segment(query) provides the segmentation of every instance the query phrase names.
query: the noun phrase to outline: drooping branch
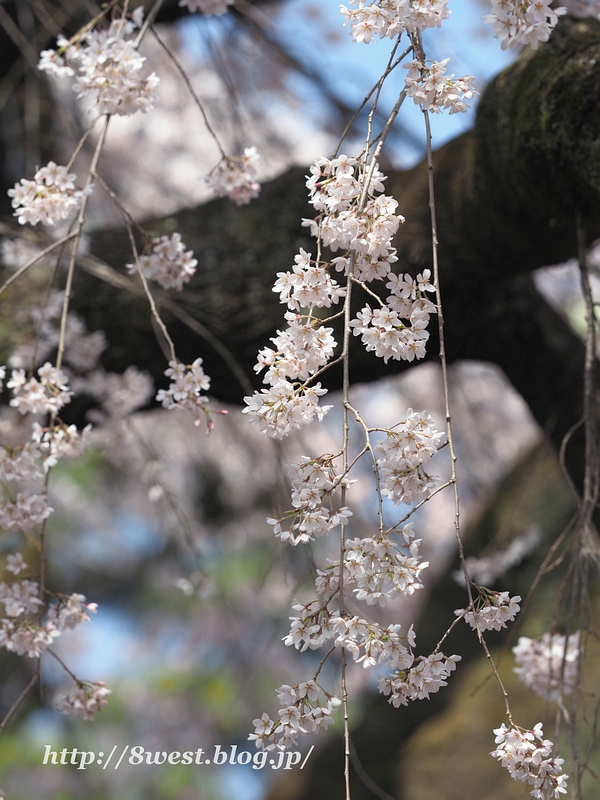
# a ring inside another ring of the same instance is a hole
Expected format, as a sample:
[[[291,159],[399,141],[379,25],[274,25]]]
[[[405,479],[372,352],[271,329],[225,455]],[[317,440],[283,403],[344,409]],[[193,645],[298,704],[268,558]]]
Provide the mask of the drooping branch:
[[[439,234],[449,359],[482,359],[499,364],[528,403],[535,417],[557,444],[582,414],[583,345],[562,319],[545,302],[532,283],[531,270],[576,255],[575,210],[579,208],[590,242],[600,234],[600,150],[597,133],[600,128],[600,22],[563,19],[548,44],[529,54],[494,80],[481,98],[475,129],[445,145],[435,154],[435,175],[439,212]],[[302,169],[294,169],[266,185],[259,200],[241,209],[222,199],[144,225],[154,235],[178,231],[199,260],[197,275],[182,295],[168,299],[207,328],[258,387],[261,380],[251,371],[258,351],[282,324],[282,309],[271,289],[277,271],[288,270],[299,247],[310,249],[312,243],[300,221],[310,215]],[[121,373],[132,362],[161,381],[166,359],[156,340],[145,298],[103,281],[81,269],[74,285],[73,308],[85,316],[89,329],[105,329],[111,346],[104,358],[105,368]],[[431,244],[427,203],[426,164],[391,175],[388,187],[407,219],[397,237],[399,269],[416,273],[431,266]],[[245,392],[230,365],[209,341],[203,341],[163,304],[163,313],[182,361],[189,362],[201,354],[212,380],[212,394],[223,401],[239,403]],[[123,276],[123,265],[131,259],[128,235],[123,229],[96,233],[92,239],[92,253]],[[371,381],[412,365],[394,362],[387,365],[357,345],[352,356],[352,381]],[[579,445],[575,439],[570,447],[570,470],[580,484]],[[325,381],[331,389],[340,386],[340,374],[333,369]],[[431,341],[428,358],[436,358],[436,341]]]

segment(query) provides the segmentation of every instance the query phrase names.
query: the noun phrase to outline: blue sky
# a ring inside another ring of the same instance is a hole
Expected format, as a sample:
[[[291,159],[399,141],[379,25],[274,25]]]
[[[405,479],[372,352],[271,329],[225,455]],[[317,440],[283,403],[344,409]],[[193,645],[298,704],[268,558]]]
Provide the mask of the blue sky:
[[[299,60],[324,77],[334,92],[352,107],[357,106],[383,73],[393,44],[389,40],[377,41],[366,45],[353,42],[340,14],[338,0],[286,0],[275,20],[278,35]],[[451,17],[440,28],[426,31],[424,39],[428,56],[435,61],[450,57],[448,73],[460,77],[466,74],[474,75],[478,89],[511,62],[514,55],[501,50],[499,42],[493,39],[490,27],[482,23],[482,16],[490,10],[481,0],[450,0]],[[201,28],[209,26],[210,34],[217,37],[228,23],[226,17],[207,20],[194,15],[182,21],[180,28],[184,44],[202,60],[203,52]],[[473,125],[473,110],[465,114],[450,115],[446,113],[433,116],[432,127],[436,147]],[[326,111],[323,101],[308,82],[294,77],[289,86],[299,98],[305,114],[317,121]],[[408,100],[402,109],[400,122],[422,141],[423,123],[419,108]],[[400,69],[389,80],[382,94],[382,108],[391,108],[403,84],[405,71]],[[397,145],[394,151],[388,154],[397,166],[409,166],[420,158],[420,153],[409,145]]]

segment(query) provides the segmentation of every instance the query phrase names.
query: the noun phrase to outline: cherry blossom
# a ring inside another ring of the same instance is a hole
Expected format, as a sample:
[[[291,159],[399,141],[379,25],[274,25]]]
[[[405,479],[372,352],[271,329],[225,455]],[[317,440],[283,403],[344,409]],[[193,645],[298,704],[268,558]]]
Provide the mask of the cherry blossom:
[[[464,614],[465,621],[474,629],[484,630],[500,630],[506,627],[506,622],[513,621],[520,608],[521,596],[510,597],[508,592],[495,592],[479,586],[479,596],[475,599],[475,610],[457,609],[454,613],[458,616]]]
[[[469,75],[453,81],[454,76],[445,76],[446,66],[450,59],[448,58],[440,62],[434,61],[428,66],[417,59],[404,63],[403,67],[408,70],[405,83],[408,97],[412,97],[414,102],[424,109],[439,114],[442,110],[450,109],[450,114],[465,112],[469,107],[466,101],[471,100],[476,93],[473,87],[473,77]]]
[[[250,200],[258,197],[261,188],[256,179],[258,162],[261,158],[255,147],[249,147],[244,150],[243,156],[226,156],[207,176],[206,181],[217,197],[227,197],[231,199],[239,206],[248,204]]]
[[[439,652],[426,657],[417,657],[410,668],[401,669],[393,676],[379,678],[379,689],[384,695],[389,696],[388,702],[394,706],[407,705],[409,701],[419,699],[428,699],[431,694],[436,693],[443,687],[447,685],[447,678],[456,668],[456,663],[462,659],[456,654],[446,658],[443,653]]]
[[[180,234],[176,232],[169,236],[161,236],[153,240],[153,251],[151,255],[140,255],[139,261],[142,272],[146,278],[154,280],[166,289],[174,289],[181,291],[184,283],[188,283],[196,270],[197,261],[192,250],[186,251]],[[126,266],[130,273],[135,273],[137,269],[137,264],[127,264]]]
[[[551,8],[551,0],[492,0],[492,13],[483,17],[484,22],[492,26],[495,37],[500,40],[502,49],[513,48],[519,44],[530,45],[533,50],[537,49],[539,42],[544,42],[548,40],[552,29],[556,26],[559,16],[568,13],[565,7]]]
[[[513,670],[524,684],[546,700],[558,702],[562,696],[571,694],[576,689],[578,678],[580,650],[580,631],[567,637],[547,632],[539,639],[520,637],[516,646],[512,648],[518,666]]]
[[[355,10],[351,10],[344,6],[339,6],[346,24],[350,23],[350,31],[355,42],[370,43],[375,37],[384,38],[393,38],[405,31],[413,31],[433,27],[440,27],[442,20],[449,17],[450,12],[447,6],[448,0],[375,0],[369,4],[366,0],[350,0],[351,4],[359,7]]]
[[[73,392],[69,389],[67,376],[60,370],[52,366],[51,362],[47,362],[37,370],[39,380],[34,377],[27,379],[23,369],[13,370],[11,377],[6,386],[13,391],[13,397],[9,404],[18,409],[21,414],[57,413],[64,405],[70,402]]]
[[[38,170],[35,174],[33,180],[22,179],[11,189],[7,193],[12,198],[11,203],[20,224],[30,224],[35,225],[39,222],[47,226],[51,226],[74,215],[78,209],[84,192],[75,188],[76,174],[67,172],[67,168],[50,161],[46,166]],[[89,186],[85,191],[92,191]]]
[[[89,111],[100,116],[105,114],[130,115],[140,110],[145,112],[151,110],[158,99],[156,91],[160,81],[154,73],[145,78],[140,75],[145,59],[138,52],[134,43],[126,38],[142,23],[139,13],[133,22],[116,18],[106,29],[89,30],[69,41],[59,34],[58,41],[58,51],[48,50],[42,52],[38,68],[59,78],[66,76],[77,76],[73,88],[78,93],[78,97],[88,97],[90,101]]]
[[[0,499],[0,528],[13,531],[17,530],[28,531],[47,518],[54,511],[47,503],[47,497],[43,494],[34,494],[29,490],[18,493],[14,502],[7,499]]]
[[[3,619],[0,622],[0,646],[5,647],[8,651],[13,652],[20,656],[26,656],[30,658],[40,658],[47,649],[61,633],[52,622],[47,622],[43,627],[27,619],[21,622]]]
[[[282,750],[297,745],[297,736],[316,732],[322,728],[326,729],[333,721],[332,713],[341,703],[339,698],[324,691],[313,679],[295,686],[283,685],[277,689],[277,697],[282,707],[276,720],[271,719],[265,712],[261,717],[253,721],[256,730],[247,738],[255,743],[256,747],[267,751]]]
[[[543,738],[542,723],[537,723],[532,730],[523,730],[514,726],[508,727],[503,724],[499,728],[494,730],[497,747],[490,755],[497,758],[515,780],[526,782],[534,787],[530,794],[539,800],[547,800],[552,797],[559,798],[560,794],[567,794],[566,783],[568,776],[562,774],[563,759],[551,757],[553,746],[552,742]]]
[[[80,683],[77,688],[68,692],[64,695],[59,697],[56,703],[56,709],[69,716],[80,716],[89,721],[94,721],[94,714],[100,711],[107,703],[106,696],[112,693],[101,680],[93,683]]]
[[[444,435],[436,430],[434,421],[426,412],[420,413],[408,409],[406,419],[396,425],[387,433],[385,438],[375,445],[382,494],[390,498],[394,504],[411,503],[421,499],[427,495],[435,480],[424,471],[423,466],[435,454]]]
[[[195,424],[200,425],[200,412],[208,402],[208,398],[200,393],[207,390],[210,385],[210,379],[205,373],[202,367],[202,358],[198,358],[191,364],[186,366],[176,361],[169,361],[169,367],[164,374],[173,379],[167,390],[161,388],[155,397],[166,409],[189,410],[195,411],[196,419]]]

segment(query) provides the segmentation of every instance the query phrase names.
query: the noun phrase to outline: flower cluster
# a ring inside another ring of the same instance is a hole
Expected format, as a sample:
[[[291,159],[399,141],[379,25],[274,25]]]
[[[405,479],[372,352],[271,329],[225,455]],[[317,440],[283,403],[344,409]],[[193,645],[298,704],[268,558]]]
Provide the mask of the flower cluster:
[[[260,156],[257,151],[256,147],[245,148],[243,156],[226,156],[207,176],[206,181],[217,197],[228,197],[239,206],[248,204],[250,200],[258,197],[261,187],[257,180],[257,167]]]
[[[534,787],[530,794],[538,800],[545,800],[552,797],[557,798],[562,794],[566,794],[566,783],[568,776],[562,774],[563,758],[552,758],[553,742],[543,739],[542,723],[538,723],[532,730],[522,730],[514,726],[508,727],[502,723],[500,728],[494,730],[497,748],[490,754],[500,761],[514,779],[528,783]]]
[[[334,722],[332,715],[334,708],[342,704],[338,697],[325,693],[313,679],[297,686],[283,685],[276,690],[279,703],[284,707],[279,710],[279,718],[274,721],[265,712],[260,719],[252,721],[256,731],[248,737],[250,741],[254,741],[257,748],[269,751],[276,749],[280,750],[297,745],[297,737],[302,734],[315,733],[321,728],[325,729]],[[320,694],[325,696],[320,700]]]
[[[181,291],[184,283],[188,282],[195,273],[197,264],[192,250],[186,251],[180,234],[176,232],[169,236],[164,235],[153,240],[153,251],[151,255],[143,255],[139,257],[140,267],[145,277],[154,280],[166,289],[174,289]],[[130,273],[137,272],[137,264],[127,264],[126,266]]]
[[[18,530],[27,531],[31,529],[42,522],[52,513],[53,509],[48,506],[46,496],[42,494],[38,495],[28,490],[17,494],[14,502],[4,498],[0,499],[0,528],[14,531]]]
[[[275,385],[287,379],[305,381],[321,367],[327,363],[332,356],[337,343],[333,337],[333,329],[320,326],[318,321],[292,312],[286,312],[284,316],[289,326],[283,331],[278,331],[276,336],[271,339],[276,349],[264,348],[259,352],[255,371],[259,372],[267,368],[263,381],[268,384]]]
[[[421,580],[421,572],[429,566],[428,562],[419,560],[419,545],[422,540],[414,539],[413,524],[408,524],[399,531],[403,539],[401,545],[386,535],[370,538],[349,540],[346,545],[345,584],[353,589],[357,600],[365,600],[367,605],[379,604],[384,607],[390,599],[412,595],[414,591],[423,588]]]
[[[5,446],[0,448],[0,481],[9,481],[32,480],[41,476],[42,473],[37,463],[39,456],[39,450],[34,442],[26,442],[26,443],[12,447]]]
[[[13,652],[17,655],[38,659],[61,633],[51,621],[42,626],[38,625],[30,619],[25,619],[21,621],[13,621],[7,618],[0,620],[0,647],[5,647],[8,651]]]
[[[361,202],[367,177],[364,163],[345,155],[341,155],[334,159],[319,158],[310,169],[311,174],[306,183],[310,196],[310,202],[321,215],[316,219],[303,219],[303,224],[310,228],[311,235],[321,239],[322,243],[333,251],[342,250],[347,251],[346,255],[332,259],[336,269],[364,281],[381,279],[390,273],[390,265],[397,260],[396,251],[390,244],[404,218],[395,214],[398,204],[393,197],[377,193],[383,191],[386,178],[375,165],[372,172],[365,196]]]
[[[400,636],[401,625],[391,625],[387,627],[372,623],[357,616],[341,616],[339,611],[332,611],[327,608],[328,602],[312,601],[304,605],[299,603],[294,604],[293,610],[300,612],[299,616],[290,617],[291,625],[289,634],[283,640],[286,646],[293,646],[302,652],[308,649],[317,649],[329,640],[333,640],[335,646],[346,648],[353,656],[354,661],[363,663],[364,668],[389,662],[393,668],[403,668],[412,664],[413,656],[409,649],[415,645],[414,633],[411,627],[406,636]]]
[[[200,393],[209,389],[210,379],[205,373],[202,367],[202,358],[198,358],[190,365],[184,365],[176,361],[169,361],[169,367],[163,374],[173,379],[168,388],[159,390],[155,399],[168,409],[187,410],[193,410],[196,416],[195,425],[200,425],[200,412],[208,402],[208,398]]]
[[[303,456],[299,464],[288,464],[288,474],[291,480],[292,488],[291,500],[293,509],[289,511],[279,520],[267,519],[268,523],[274,526],[274,534],[278,537],[294,546],[328,534],[337,526],[345,522],[353,513],[346,507],[338,508],[334,505],[332,497],[333,491],[341,482],[337,480],[331,458],[323,456],[315,459]],[[323,508],[324,500],[329,500],[329,508]]]
[[[420,105],[423,109],[439,114],[442,110],[450,109],[450,114],[465,112],[469,107],[465,101],[471,100],[475,93],[473,86],[474,76],[467,76],[453,81],[454,76],[445,76],[446,67],[450,59],[446,58],[442,62],[432,61],[429,66],[416,59],[402,65],[408,71],[405,83],[408,97],[412,97],[415,104]]]
[[[0,601],[5,606],[5,617],[0,622],[0,646],[18,655],[39,658],[63,631],[90,619],[88,612],[95,613],[97,609],[96,603],[86,603],[85,595],[58,596],[59,602],[48,607],[46,619],[43,625],[33,618],[40,614],[45,604],[39,597],[39,586],[37,582],[27,578],[9,583],[0,582]],[[7,569],[15,574],[27,568],[21,553],[9,557]]]
[[[100,115],[130,115],[140,110],[145,112],[152,109],[158,98],[156,92],[160,80],[154,73],[143,79],[140,74],[145,60],[138,52],[134,43],[126,39],[141,23],[141,15],[137,13],[134,21],[115,19],[105,30],[89,30],[69,41],[62,36],[58,36],[58,50],[48,50],[42,51],[38,69],[60,77],[78,75],[73,88],[80,97],[89,97],[91,104],[90,110]]]
[[[390,599],[409,596],[422,587],[421,572],[429,566],[428,562],[420,560],[419,551],[420,539],[414,539],[413,523],[409,523],[398,531],[402,538],[400,543],[381,533],[371,538],[348,540],[346,546],[346,557],[344,563],[344,587],[352,589],[358,600],[364,600],[367,605],[379,604],[384,607]],[[331,561],[325,570],[317,569],[316,590],[318,595],[327,599],[333,598],[339,587],[339,561]]]
[[[272,437],[281,439],[291,431],[310,423],[316,415],[319,420],[333,407],[329,405],[319,407],[319,397],[325,395],[327,390],[321,387],[320,383],[310,387],[302,386],[295,387],[290,381],[280,380],[267,389],[263,389],[251,396],[244,397],[247,407],[241,411],[250,415],[251,422],[256,425],[261,432]]]
[[[37,582],[25,579],[11,584],[0,583],[0,601],[5,605],[5,615],[12,618],[21,616],[23,614],[35,614],[43,603],[39,598],[39,587]]]
[[[508,592],[495,592],[479,586],[479,595],[475,602],[474,610],[457,609],[454,613],[458,616],[464,614],[465,621],[474,629],[484,630],[494,630],[498,631],[506,627],[506,622],[513,621],[520,608],[521,596],[510,597]]]
[[[436,312],[436,307],[426,296],[426,292],[436,291],[430,282],[430,270],[425,270],[414,279],[409,274],[401,275],[389,274],[386,286],[393,292],[378,310],[374,310],[367,304],[350,323],[356,336],[360,335],[367,351],[372,351],[386,363],[390,359],[411,361],[425,357],[426,344],[430,334],[426,329],[429,322],[429,315]]]
[[[198,11],[202,12],[205,16],[222,15],[228,12],[228,6],[233,5],[236,0],[179,0],[179,7],[186,7],[191,13]]]
[[[71,691],[59,698],[56,704],[57,710],[62,711],[65,715],[72,716],[80,716],[89,721],[93,721],[95,713],[100,711],[102,707],[107,705],[106,696],[112,693],[101,680],[97,682],[87,683],[81,682],[76,689]]]
[[[456,667],[456,663],[462,659],[459,655],[453,655],[447,658],[443,653],[439,652],[426,657],[418,657],[412,661],[408,668],[399,669],[395,675],[380,678],[378,684],[380,692],[389,697],[388,702],[396,708],[401,705],[406,706],[409,701],[419,699],[428,699],[431,694],[435,693],[448,684],[446,680]]]
[[[51,427],[42,427],[39,423],[35,422],[32,429],[32,440],[37,449],[37,455],[41,458],[45,472],[58,463],[59,458],[75,458],[82,454],[90,443],[92,435],[92,427],[90,423],[80,431],[75,425],[67,425],[63,423],[56,424]]]
[[[68,596],[59,595],[59,602],[48,607],[47,618],[56,624],[58,629],[63,630],[67,628],[71,629],[83,622],[89,622],[91,618],[88,613],[96,613],[98,607],[96,603],[85,603],[86,599],[84,595],[80,594],[73,594]]]
[[[14,393],[9,405],[18,409],[21,414],[57,413],[65,404],[69,403],[73,393],[68,387],[68,380],[64,373],[47,362],[38,369],[39,380],[34,377],[27,379],[24,369],[13,370],[11,378],[6,385]]]
[[[433,419],[424,412],[420,414],[408,408],[407,418],[386,433],[386,437],[375,445],[375,450],[382,494],[390,498],[394,504],[411,503],[426,496],[435,479],[424,473],[423,466],[436,452],[445,434],[436,431]]]
[[[13,188],[8,190],[8,195],[12,198],[11,203],[20,224],[30,224],[35,225],[39,222],[45,225],[52,225],[73,215],[79,207],[84,191],[76,189],[75,184],[76,174],[66,172],[67,168],[50,161],[46,166],[39,169],[35,174],[33,180],[22,179]]]
[[[431,27],[440,27],[442,20],[449,17],[450,12],[447,8],[448,0],[375,0],[369,3],[364,0],[350,0],[352,5],[358,5],[357,10],[351,10],[344,6],[339,6],[346,23],[350,23],[350,31],[354,41],[368,43],[376,36],[380,38],[394,38],[406,30],[410,32]]]
[[[513,650],[518,666],[514,670],[524,684],[546,700],[558,702],[563,695],[571,694],[577,686],[580,649],[580,631],[567,637],[547,632],[538,640],[521,636]]]
[[[483,18],[484,22],[492,26],[495,38],[500,39],[502,49],[513,48],[518,45],[530,45],[532,49],[536,49],[539,42],[544,42],[548,40],[552,29],[557,25],[558,16],[568,13],[565,7],[551,8],[552,0],[492,0],[492,13]]]
[[[312,259],[310,254],[301,248],[299,254],[295,256],[295,264],[292,272],[283,272],[277,273],[277,280],[273,288],[273,292],[280,292],[280,303],[286,303],[290,309],[299,311],[301,307],[331,307],[332,303],[337,303],[339,299],[345,296],[345,288],[339,286],[336,281],[332,280],[324,263],[318,263]]]

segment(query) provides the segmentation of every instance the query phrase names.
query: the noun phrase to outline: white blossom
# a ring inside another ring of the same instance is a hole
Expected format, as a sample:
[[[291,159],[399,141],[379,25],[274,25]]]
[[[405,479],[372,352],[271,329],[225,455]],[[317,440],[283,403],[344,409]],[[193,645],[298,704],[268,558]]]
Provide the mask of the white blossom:
[[[533,50],[537,49],[538,43],[548,41],[552,29],[557,25],[558,16],[568,13],[565,7],[551,8],[552,0],[492,0],[492,13],[483,17],[484,22],[492,26],[495,38],[500,39],[502,49],[513,48],[518,45],[530,45]]]
[[[34,422],[32,432],[32,439],[42,460],[44,471],[56,465],[60,458],[74,458],[80,456],[90,443],[92,436],[92,427],[90,423],[80,432],[75,425],[67,425],[63,423],[56,424],[51,428],[44,428],[39,423]]]
[[[11,378],[6,385],[14,393],[9,405],[18,409],[21,414],[57,413],[65,404],[69,403],[73,393],[68,387],[68,380],[66,375],[60,370],[52,366],[51,362],[47,362],[37,370],[39,380],[33,377],[27,380],[24,369],[13,370]]]
[[[61,633],[52,622],[47,622],[44,626],[40,626],[29,620],[21,622],[3,619],[0,622],[0,646],[4,647],[9,651],[14,652],[18,655],[33,658],[40,658],[47,649]]]
[[[253,720],[255,731],[247,738],[255,743],[256,747],[267,751],[282,750],[297,745],[297,736],[309,733],[315,733],[321,728],[326,729],[333,721],[332,713],[341,703],[340,699],[323,691],[313,679],[297,686],[283,685],[277,689],[277,697],[283,707],[279,710],[277,719],[273,720],[264,712],[260,718]]]
[[[261,187],[256,179],[257,173],[257,167],[260,156],[257,151],[256,147],[249,147],[244,150],[244,156],[227,156],[213,169],[206,178],[207,183],[213,190],[217,197],[227,197],[231,199],[239,206],[248,204],[250,200],[258,197]]]
[[[33,180],[21,179],[13,188],[8,190],[8,195],[12,198],[11,203],[20,224],[28,224],[36,225],[40,222],[45,225],[51,225],[73,216],[79,207],[84,191],[76,189],[75,184],[76,174],[68,173],[66,167],[60,166],[52,161],[35,173]]]
[[[475,610],[456,609],[454,613],[458,616],[464,614],[465,621],[474,629],[484,630],[494,630],[498,631],[506,627],[507,622],[513,621],[520,608],[521,596],[510,597],[508,592],[495,592],[481,587],[479,596],[475,601]]]
[[[192,410],[196,416],[195,424],[200,425],[200,412],[208,402],[208,398],[200,393],[209,389],[210,379],[205,373],[202,367],[202,358],[198,358],[191,364],[186,366],[176,361],[169,361],[169,367],[164,374],[173,379],[167,390],[160,389],[155,398],[167,409],[186,410]]]
[[[412,97],[413,101],[424,109],[438,114],[443,110],[450,109],[450,114],[465,112],[469,107],[467,101],[471,100],[476,93],[473,87],[474,77],[468,75],[456,80],[453,75],[445,76],[446,67],[450,59],[446,58],[442,62],[432,61],[428,65],[416,59],[402,65],[408,71],[405,82],[408,97]]]
[[[384,695],[389,696],[388,702],[394,706],[407,705],[409,701],[419,699],[428,699],[431,694],[436,693],[443,687],[447,685],[447,678],[455,670],[457,662],[461,660],[461,656],[455,655],[446,658],[443,653],[439,652],[426,657],[417,657],[409,668],[400,669],[396,674],[389,677],[382,677],[379,681],[379,689]]]
[[[47,619],[52,621],[56,626],[61,631],[67,628],[73,629],[82,622],[90,621],[89,613],[96,613],[98,607],[96,603],[85,603],[86,599],[85,595],[79,594],[74,594],[67,596],[59,596],[59,603],[48,606]]]
[[[241,411],[250,415],[251,422],[257,426],[260,431],[275,438],[281,439],[291,431],[310,423],[316,415],[320,421],[332,406],[318,406],[318,398],[325,394],[327,390],[321,387],[320,383],[310,387],[301,386],[297,388],[287,380],[280,380],[268,389],[263,389],[251,396],[244,397],[244,401],[248,406]]]
[[[197,264],[192,250],[186,251],[180,234],[176,232],[169,236],[161,236],[153,240],[153,251],[151,255],[140,255],[139,261],[142,272],[146,278],[154,280],[167,290],[173,288],[179,291],[183,289],[183,284],[188,282],[195,273]],[[137,264],[127,264],[126,266],[130,273],[135,273],[137,269]]]
[[[0,480],[5,481],[11,481],[32,480],[41,476],[42,472],[37,462],[40,456],[39,449],[35,442],[28,442],[12,447],[0,447]]]
[[[444,434],[437,431],[433,420],[426,412],[418,413],[408,408],[406,419],[394,426],[375,447],[382,494],[390,498],[394,504],[411,503],[426,497],[435,480],[425,472],[423,465],[436,453]]]
[[[351,4],[359,7],[355,10],[351,10],[344,6],[339,6],[346,23],[350,23],[350,31],[354,41],[368,43],[376,37],[383,38],[394,38],[404,31],[412,32],[432,27],[440,27],[442,21],[450,16],[450,12],[447,6],[448,0],[375,0],[370,3],[365,0],[350,0]]]
[[[547,632],[539,639],[520,637],[516,646],[512,648],[518,666],[513,670],[524,684],[546,700],[557,702],[564,695],[569,695],[576,689],[578,677],[580,648],[580,630],[567,637]]]
[[[90,101],[90,112],[100,114],[130,115],[140,110],[145,112],[152,109],[158,98],[156,92],[160,81],[154,73],[143,79],[141,73],[145,58],[139,54],[133,42],[126,39],[141,21],[138,16],[134,22],[115,18],[106,29],[89,30],[73,41],[68,41],[62,36],[58,37],[59,52],[48,50],[42,52],[38,68],[58,77],[77,76],[73,89],[78,93],[78,97],[88,97]]]
[[[6,570],[16,575],[23,571],[27,569],[27,565],[25,562],[21,553],[17,552],[16,554],[8,554],[7,561]]]
[[[26,579],[21,581],[17,581],[10,584],[0,583],[0,601],[5,605],[5,613],[7,617],[18,617],[24,614],[35,614],[40,607],[44,605],[43,601],[39,599],[39,587],[37,582]]]
[[[111,694],[111,690],[108,689],[103,682],[99,681],[91,683],[80,683],[77,688],[68,692],[64,695],[58,698],[56,705],[57,710],[61,711],[65,714],[71,716],[80,716],[89,721],[93,721],[95,713],[100,711],[107,703],[106,696]]]
[[[543,739],[542,723],[537,723],[532,730],[523,730],[514,726],[508,727],[503,724],[495,731],[497,748],[490,753],[508,770],[513,779],[528,783],[533,786],[531,796],[540,800],[549,800],[549,798],[559,798],[560,794],[566,794],[566,783],[568,776],[562,774],[562,766],[565,761],[561,758],[552,758],[553,742]]]
[[[14,531],[18,530],[27,531],[47,518],[53,510],[47,503],[46,495],[42,494],[38,495],[28,490],[17,494],[15,502],[5,499],[0,499],[0,528]]]

